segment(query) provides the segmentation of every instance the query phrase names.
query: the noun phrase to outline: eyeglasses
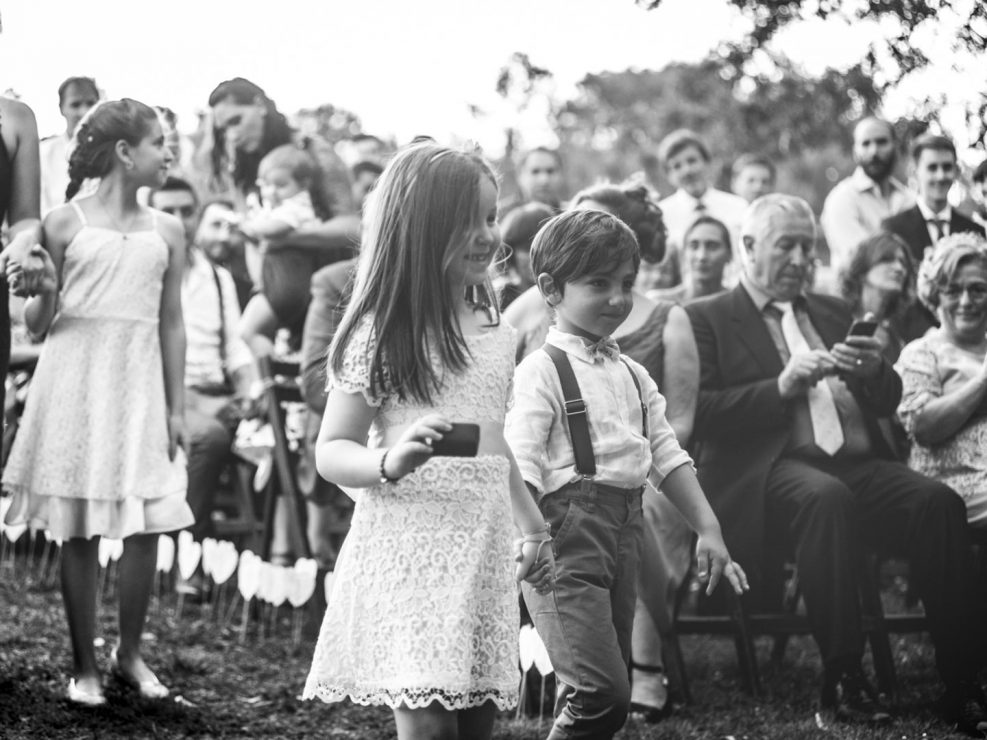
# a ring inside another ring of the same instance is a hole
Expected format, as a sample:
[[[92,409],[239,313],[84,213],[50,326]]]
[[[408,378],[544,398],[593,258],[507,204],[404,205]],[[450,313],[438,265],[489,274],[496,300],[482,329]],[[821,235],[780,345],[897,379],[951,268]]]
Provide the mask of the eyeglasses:
[[[196,211],[195,206],[187,205],[186,206],[161,208],[160,210],[170,215],[183,218],[188,218],[194,216]]]
[[[977,282],[963,285],[952,283],[946,285],[941,288],[940,293],[941,297],[947,300],[952,301],[959,300],[964,292],[968,294],[971,301],[978,302],[987,299],[987,283]]]

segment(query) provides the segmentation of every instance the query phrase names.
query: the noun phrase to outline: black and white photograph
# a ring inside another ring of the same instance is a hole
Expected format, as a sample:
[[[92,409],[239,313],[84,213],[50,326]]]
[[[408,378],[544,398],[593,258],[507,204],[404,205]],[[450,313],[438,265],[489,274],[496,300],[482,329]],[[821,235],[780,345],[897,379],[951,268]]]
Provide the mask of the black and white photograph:
[[[987,9],[982,0],[310,0],[143,3],[0,1],[0,737],[15,740],[257,738],[388,740],[929,740],[987,737]]]

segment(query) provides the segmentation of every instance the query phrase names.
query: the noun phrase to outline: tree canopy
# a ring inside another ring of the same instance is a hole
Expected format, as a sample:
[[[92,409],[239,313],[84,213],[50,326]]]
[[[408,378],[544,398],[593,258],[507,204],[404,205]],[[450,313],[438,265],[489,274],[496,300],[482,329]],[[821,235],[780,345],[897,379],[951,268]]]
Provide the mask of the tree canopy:
[[[885,38],[873,44],[863,64],[863,71],[872,75],[881,68],[886,85],[895,85],[906,75],[929,64],[930,60],[913,42],[914,33],[925,23],[936,23],[946,14],[956,14],[958,21],[954,48],[963,49],[977,55],[987,52],[987,3],[977,0],[962,3],[955,0],[727,0],[751,22],[751,29],[742,40],[727,44],[725,58],[739,70],[754,51],[764,48],[783,27],[810,14],[821,19],[839,17],[851,22],[864,20],[891,21],[894,27]],[[657,9],[665,0],[635,0],[638,4],[650,9]]]

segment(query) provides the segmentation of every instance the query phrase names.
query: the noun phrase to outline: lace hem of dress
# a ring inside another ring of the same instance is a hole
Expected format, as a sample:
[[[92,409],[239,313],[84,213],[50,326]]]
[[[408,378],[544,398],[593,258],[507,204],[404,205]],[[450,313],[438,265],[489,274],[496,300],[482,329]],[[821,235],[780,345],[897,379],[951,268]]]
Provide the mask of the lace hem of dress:
[[[459,692],[442,689],[411,689],[389,690],[381,689],[369,690],[318,683],[313,687],[307,687],[302,698],[307,700],[317,698],[327,703],[349,700],[362,706],[385,705],[391,708],[404,707],[414,709],[424,708],[435,701],[447,710],[452,711],[480,706],[489,701],[493,702],[499,711],[503,711],[516,706],[519,697],[517,690],[506,692],[495,689],[476,689],[465,692]]]

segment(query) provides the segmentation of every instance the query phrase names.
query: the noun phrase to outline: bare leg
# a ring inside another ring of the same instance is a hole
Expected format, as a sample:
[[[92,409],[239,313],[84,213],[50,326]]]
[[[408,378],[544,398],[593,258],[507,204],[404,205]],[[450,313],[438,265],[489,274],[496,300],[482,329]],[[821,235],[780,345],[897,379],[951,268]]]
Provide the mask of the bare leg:
[[[496,714],[496,706],[491,700],[480,706],[458,711],[458,718],[459,740],[488,740],[492,735],[494,722]]]
[[[446,710],[436,701],[423,708],[411,709],[403,706],[394,710],[395,722],[399,740],[459,740],[457,712]]]
[[[156,567],[158,534],[137,534],[124,539],[124,550],[119,562],[119,602],[120,641],[116,652],[119,670],[126,676],[139,683],[155,679],[154,675],[144,662],[140,653],[140,643],[153,584]]]
[[[73,674],[80,690],[93,694],[101,691],[101,675],[97,664],[94,646],[95,628],[97,606],[96,601],[98,575],[97,556],[99,537],[89,539],[71,538],[64,542],[62,547],[61,584],[73,653]]]

